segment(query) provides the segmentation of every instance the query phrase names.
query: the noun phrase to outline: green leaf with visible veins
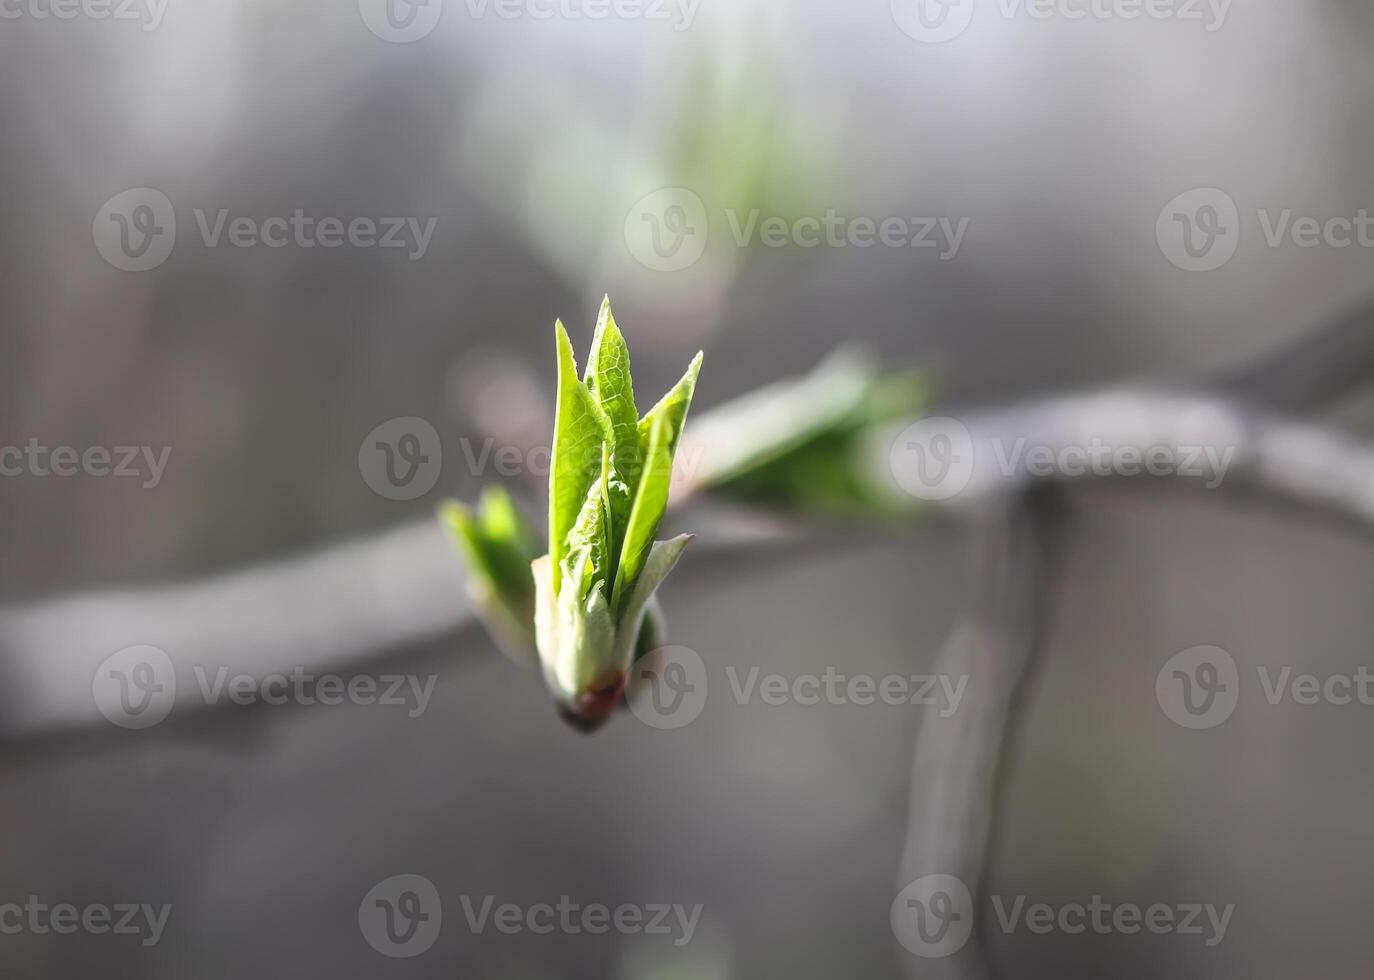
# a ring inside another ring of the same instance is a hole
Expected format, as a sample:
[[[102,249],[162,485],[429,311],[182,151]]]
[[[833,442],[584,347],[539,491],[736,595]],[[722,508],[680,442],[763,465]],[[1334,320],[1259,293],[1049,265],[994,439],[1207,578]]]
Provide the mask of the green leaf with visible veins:
[[[634,587],[648,554],[667,503],[671,483],[673,459],[692,398],[703,355],[699,352],[681,380],[637,425],[643,456],[642,469],[625,532],[612,598],[612,610],[618,614],[623,610],[627,595]]]
[[[583,380],[600,405],[610,425],[608,469],[604,474],[606,504],[609,512],[609,565],[605,568],[608,584],[614,581],[626,526],[640,474],[642,459],[628,348],[612,314],[608,296],[602,303]]]
[[[552,562],[552,575],[555,592],[561,583],[563,561],[567,552],[567,540],[585,504],[589,489],[602,470],[603,444],[609,436],[609,420],[585,383],[578,379],[576,365],[567,332],[560,321],[555,325],[558,363],[558,387],[550,480],[549,552]]]
[[[605,478],[608,467],[608,449],[603,442],[603,461],[601,478],[592,482],[576,521],[567,538],[567,551],[564,558],[564,573],[570,576],[585,560],[587,575],[580,583],[582,599],[594,588],[599,587],[609,601],[611,581],[607,567],[610,544],[610,530],[605,502]]]

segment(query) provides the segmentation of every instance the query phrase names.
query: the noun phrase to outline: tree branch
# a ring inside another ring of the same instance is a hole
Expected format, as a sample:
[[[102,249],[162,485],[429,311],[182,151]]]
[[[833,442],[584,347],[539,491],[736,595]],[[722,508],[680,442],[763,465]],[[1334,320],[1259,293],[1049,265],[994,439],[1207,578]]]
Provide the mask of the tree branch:
[[[958,509],[978,508],[1038,485],[1076,486],[1094,483],[1166,484],[1224,496],[1250,498],[1263,503],[1374,529],[1374,450],[1362,440],[1321,427],[1260,412],[1225,399],[1202,394],[1123,388],[1036,402],[970,416],[963,422],[973,463],[966,485],[945,504]],[[865,453],[875,473],[886,463],[894,468],[889,480],[893,494],[901,493],[899,482],[919,483],[920,453],[892,453],[900,424],[875,436]],[[1100,466],[1089,458],[1096,446]],[[1160,465],[1147,462],[1157,450]]]
[[[1023,468],[1002,471],[1003,480],[970,481],[975,491],[962,500],[981,508],[969,601],[936,665],[940,675],[971,677],[964,709],[948,719],[928,718],[917,739],[900,887],[931,873],[955,875],[967,886],[975,941],[946,960],[907,964],[911,975],[980,980],[997,974],[981,911],[1011,764],[1011,750],[1027,694],[1040,662],[1062,532],[1047,515],[1062,505],[1060,490],[1075,479],[1062,472],[1043,479]],[[1089,436],[1120,445],[1141,434],[1141,417],[1172,437],[1160,446],[1229,445],[1245,450],[1230,489],[1286,498],[1319,515],[1355,520],[1368,532],[1374,507],[1374,458],[1366,448],[1335,434],[1259,415],[1247,416],[1237,406],[1203,396],[1179,398],[1150,393],[1114,391],[1090,398],[1047,403],[1035,409],[975,418],[970,439],[984,467],[997,439],[1021,440],[1056,450],[1083,443],[1084,431],[1073,424],[1086,418],[1111,419],[1113,426],[1094,425]],[[1338,321],[1315,336],[1248,369],[1220,378],[1216,387],[1244,403],[1291,411],[1308,410],[1342,397],[1374,374],[1374,310],[1363,310]],[[1224,476],[1216,466],[1201,482],[1220,486]],[[1048,483],[1051,497],[1030,488],[1037,482]]]

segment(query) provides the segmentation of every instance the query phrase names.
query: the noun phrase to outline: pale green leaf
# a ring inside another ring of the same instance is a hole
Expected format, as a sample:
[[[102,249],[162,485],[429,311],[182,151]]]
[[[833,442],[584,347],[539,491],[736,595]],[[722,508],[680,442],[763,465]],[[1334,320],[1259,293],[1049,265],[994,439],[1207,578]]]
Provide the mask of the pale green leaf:
[[[614,319],[608,297],[604,300],[598,317],[584,380],[605,413],[610,426],[609,470],[605,474],[605,498],[609,513],[610,547],[606,571],[613,581],[640,471],[642,461],[628,347]]]
[[[627,664],[634,660],[639,649],[647,613],[656,604],[655,595],[659,587],[673,569],[685,548],[693,539],[694,535],[682,535],[667,541],[654,542],[647,555],[642,570],[630,592],[618,617],[617,658]],[[662,640],[662,621],[656,623],[648,642],[655,643]]]
[[[700,352],[680,382],[652,409],[639,424],[643,450],[643,465],[624,536],[612,598],[612,609],[622,610],[628,592],[633,588],[653,543],[653,539],[667,504],[672,478],[673,458],[685,421],[702,361]]]
[[[617,660],[616,628],[604,593],[598,589],[583,590],[591,569],[585,551],[581,558],[567,569],[568,581],[556,595],[551,584],[551,565],[546,557],[532,564],[538,595],[535,617],[540,656],[546,679],[560,700],[566,704],[574,703],[579,696],[626,667]]]
[[[515,659],[527,661],[533,650],[532,619],[535,587],[529,563],[538,554],[535,536],[506,491],[498,486],[484,490],[476,513],[456,500],[444,501],[438,513],[463,557],[468,570],[467,590],[478,609],[484,624],[498,645]]]
[[[567,538],[567,550],[563,561],[565,577],[569,574],[569,570],[585,563],[587,572],[585,580],[580,581],[579,588],[584,597],[593,586],[609,596],[612,581],[608,567],[610,548],[610,530],[605,496],[606,476],[609,465],[607,447],[603,443],[603,459],[601,477],[593,482],[589,488],[582,508],[574,525]]]
[[[599,475],[602,467],[602,446],[608,435],[609,423],[597,400],[578,377],[570,340],[562,323],[555,324],[558,359],[558,387],[550,479],[549,551],[552,561],[552,574],[555,591],[560,586],[568,537],[584,505],[589,488]]]
[[[597,398],[611,423],[614,435],[627,437],[637,423],[638,415],[634,398],[629,351],[625,340],[614,319],[608,296],[603,302],[596,326],[584,380],[588,387]]]

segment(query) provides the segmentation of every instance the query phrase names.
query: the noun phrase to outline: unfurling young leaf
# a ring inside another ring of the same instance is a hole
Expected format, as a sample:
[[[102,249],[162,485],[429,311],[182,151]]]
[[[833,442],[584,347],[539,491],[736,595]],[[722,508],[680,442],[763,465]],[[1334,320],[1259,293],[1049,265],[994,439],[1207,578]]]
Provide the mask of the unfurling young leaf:
[[[605,414],[609,425],[609,435],[606,454],[608,466],[603,472],[606,505],[610,515],[609,526],[613,532],[622,532],[628,519],[633,491],[641,466],[642,454],[638,437],[638,417],[631,378],[629,353],[624,338],[614,320],[608,296],[603,302],[598,318],[584,380]],[[614,579],[623,541],[613,533],[609,543],[610,548],[608,574]]]
[[[548,555],[534,562],[536,642],[548,687],[567,717],[583,728],[601,724],[619,701],[632,660],[646,652],[644,633],[661,633],[653,596],[691,538],[656,543],[653,539],[668,502],[674,454],[684,426],[702,357],[699,353],[678,385],[641,419],[637,417],[628,349],[607,301],[602,305],[584,377],[578,378],[570,340],[560,321],[556,326],[558,392],[550,483],[550,531]]]
[[[468,570],[468,591],[498,645],[512,658],[527,663],[536,657],[533,623],[535,592],[530,562],[539,552],[537,537],[503,488],[490,487],[483,491],[476,513],[456,500],[445,501],[440,508],[440,517],[465,559]]]
[[[920,411],[930,392],[929,377],[918,371],[882,375],[871,361],[852,352],[838,352],[808,376],[773,384],[699,419],[684,439],[684,430],[703,356],[698,353],[679,382],[642,417],[638,417],[628,347],[606,300],[600,310],[585,370],[580,378],[571,343],[561,321],[555,327],[558,385],[550,476],[549,533],[546,555],[503,491],[487,491],[476,513],[452,501],[440,512],[470,566],[469,588],[495,638],[508,651],[529,660],[534,650],[556,704],[569,720],[586,730],[601,724],[620,701],[630,665],[665,642],[664,628],[656,592],[691,539],[654,540],[669,499],[675,457],[681,447],[692,463],[689,491],[704,491],[779,510],[877,518],[909,518],[910,503],[895,503],[865,461],[879,431]]]
[[[605,413],[585,383],[578,378],[570,340],[560,320],[555,326],[558,363],[558,387],[550,472],[550,513],[549,522],[553,583],[556,591],[560,585],[568,537],[584,506],[589,488],[602,469],[602,448],[608,437],[610,425]]]
[[[642,447],[642,470],[624,533],[619,568],[612,595],[612,607],[620,610],[643,566],[667,503],[672,477],[673,461],[703,358],[699,352],[682,379],[637,425],[638,444]]]

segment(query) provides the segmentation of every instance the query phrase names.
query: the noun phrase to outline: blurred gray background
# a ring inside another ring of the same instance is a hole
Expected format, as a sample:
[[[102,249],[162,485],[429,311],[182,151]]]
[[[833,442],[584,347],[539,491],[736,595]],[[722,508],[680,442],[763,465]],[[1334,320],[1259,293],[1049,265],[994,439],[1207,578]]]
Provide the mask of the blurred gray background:
[[[0,598],[8,605],[109,586],[172,583],[313,549],[425,516],[445,494],[471,498],[482,484],[457,447],[483,435],[464,390],[485,365],[515,362],[552,384],[551,321],[561,316],[584,346],[602,293],[611,292],[643,392],[666,389],[698,347],[707,351],[699,409],[809,367],[835,347],[858,340],[893,365],[929,364],[950,404],[990,403],[1129,377],[1187,378],[1254,357],[1368,295],[1368,248],[1268,248],[1255,211],[1348,217],[1373,204],[1374,12],[1359,0],[1235,0],[1217,29],[1182,20],[1002,17],[988,0],[962,37],[932,45],[907,36],[887,3],[702,1],[687,29],[650,19],[476,15],[467,0],[446,0],[438,27],[412,44],[376,37],[353,1],[171,0],[160,23],[22,13],[0,24],[0,443],[171,446],[162,482],[14,477],[0,479]],[[855,529],[781,562],[689,554],[665,593],[674,639],[704,656],[714,692],[700,721],[655,732],[626,715],[590,739],[565,729],[539,686],[474,628],[392,652],[381,669],[439,676],[423,717],[380,706],[220,709],[134,733],[108,726],[0,746],[0,900],[172,904],[167,933],[155,948],[116,936],[0,935],[0,971],[14,977],[644,978],[899,977],[914,964],[888,928],[919,708],[735,704],[724,671],[919,673],[935,658],[961,595],[966,543],[950,529]],[[1007,977],[1363,977],[1374,954],[1368,706],[1270,706],[1252,685],[1229,723],[1205,733],[1175,727],[1154,702],[1155,673],[1178,650],[1217,643],[1242,663],[1327,675],[1368,663],[1374,559],[1365,541],[1200,499],[1100,500],[1086,512],[1020,742],[990,890],[1039,902],[1235,903],[1230,930],[1214,949],[1195,936],[998,934],[993,945]],[[969,219],[957,256],[894,248],[735,248],[714,217],[704,260],[678,274],[636,263],[621,228],[636,199],[665,185],[692,188],[712,209]],[[680,950],[661,937],[471,933],[456,896],[538,901],[703,903],[697,938]],[[429,251],[206,246],[194,210],[242,216],[410,216],[437,221]],[[359,934],[357,905],[374,884],[401,872],[426,875],[445,898],[443,935],[423,957],[385,960]],[[358,446],[371,429],[400,415],[430,419],[446,450],[440,485],[412,503],[382,499],[358,475]],[[1244,222],[1235,259],[1204,275],[1175,268],[1154,236],[1161,207],[1197,186],[1224,189]],[[162,191],[177,209],[178,243],[167,261],[147,273],[115,270],[94,246],[92,224],[107,199],[140,186]],[[1339,424],[1368,432],[1374,396],[1341,407]]]

